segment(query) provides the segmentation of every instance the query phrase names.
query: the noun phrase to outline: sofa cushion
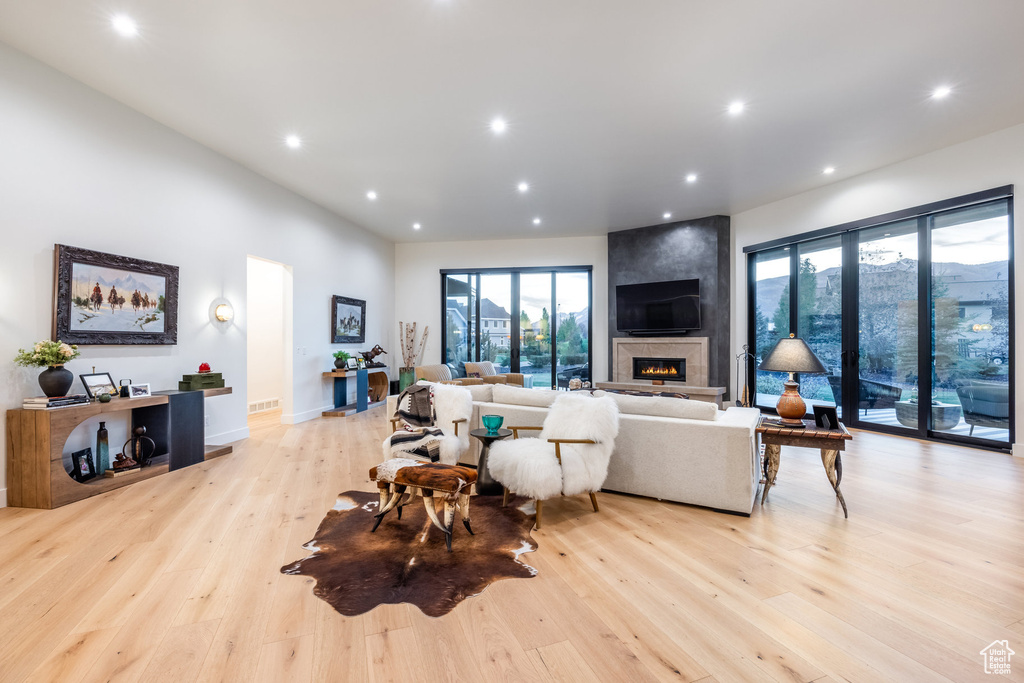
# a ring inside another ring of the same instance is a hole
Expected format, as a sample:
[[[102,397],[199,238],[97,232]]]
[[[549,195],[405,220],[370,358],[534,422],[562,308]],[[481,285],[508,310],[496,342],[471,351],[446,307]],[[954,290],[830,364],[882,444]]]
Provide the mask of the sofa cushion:
[[[540,407],[550,407],[560,393],[553,390],[541,390],[527,389],[513,385],[499,384],[493,384],[493,402],[507,404]]]
[[[488,384],[480,384],[466,386],[464,387],[470,391],[474,402],[492,402],[492,387],[496,385]]]
[[[596,397],[608,395],[618,404],[621,413],[662,417],[715,421],[718,412],[716,406],[712,403],[693,400],[652,396],[640,396],[610,393],[599,390],[592,394]]]

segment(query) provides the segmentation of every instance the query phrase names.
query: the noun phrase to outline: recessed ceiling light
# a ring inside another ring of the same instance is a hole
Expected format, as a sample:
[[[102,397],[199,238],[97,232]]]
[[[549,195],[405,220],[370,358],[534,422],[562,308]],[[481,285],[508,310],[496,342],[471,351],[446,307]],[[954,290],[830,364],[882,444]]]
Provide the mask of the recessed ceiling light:
[[[420,230],[421,228],[421,224],[419,223],[414,223],[412,227],[413,227],[414,230]]]
[[[293,149],[297,149],[301,147],[302,142],[300,137],[296,135],[288,135],[285,139],[285,143],[289,148]]]
[[[830,175],[834,173],[836,169],[832,166],[828,166],[824,168],[822,172],[826,175]]]
[[[689,173],[685,178],[686,182],[691,183],[696,182],[697,178],[698,178],[697,174],[693,173]]]
[[[506,132],[508,125],[504,119],[500,117],[497,117],[491,120],[490,127],[493,133],[500,135]]]
[[[372,201],[377,199],[378,197],[377,193],[375,191],[371,190],[366,193],[367,198]]]
[[[519,182],[517,186],[517,190],[521,193],[526,193],[529,189],[530,185],[526,182]]]
[[[534,225],[540,225],[541,223],[541,218],[537,217],[535,217],[532,222],[533,222]]]
[[[116,14],[111,18],[111,22],[114,29],[118,34],[124,37],[135,37],[138,33],[138,26],[135,20],[128,16],[123,14]]]
[[[670,212],[667,212],[663,213],[663,220],[664,218],[666,220],[671,219],[672,215]]]
[[[745,103],[741,101],[735,101],[728,105],[727,112],[732,115],[737,115],[741,113],[745,110]]]
[[[952,91],[951,87],[947,86],[940,86],[933,91],[932,96],[935,99],[942,99],[950,95]]]

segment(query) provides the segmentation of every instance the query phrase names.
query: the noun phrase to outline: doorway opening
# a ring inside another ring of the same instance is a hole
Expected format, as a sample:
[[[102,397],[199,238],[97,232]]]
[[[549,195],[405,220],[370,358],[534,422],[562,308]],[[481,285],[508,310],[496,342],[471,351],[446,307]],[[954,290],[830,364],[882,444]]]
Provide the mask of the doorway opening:
[[[247,410],[250,429],[281,424],[283,415],[291,413],[292,393],[292,366],[290,350],[292,335],[292,271],[290,266],[251,255],[247,257],[247,301],[246,305],[247,357]]]

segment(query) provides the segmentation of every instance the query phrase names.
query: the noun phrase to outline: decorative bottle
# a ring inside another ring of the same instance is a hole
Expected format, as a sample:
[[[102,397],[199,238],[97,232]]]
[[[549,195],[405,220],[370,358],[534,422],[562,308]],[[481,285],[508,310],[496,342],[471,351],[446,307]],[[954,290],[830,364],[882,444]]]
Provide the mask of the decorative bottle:
[[[100,422],[96,438],[96,471],[99,476],[102,476],[110,466],[108,431],[105,426],[105,422]]]

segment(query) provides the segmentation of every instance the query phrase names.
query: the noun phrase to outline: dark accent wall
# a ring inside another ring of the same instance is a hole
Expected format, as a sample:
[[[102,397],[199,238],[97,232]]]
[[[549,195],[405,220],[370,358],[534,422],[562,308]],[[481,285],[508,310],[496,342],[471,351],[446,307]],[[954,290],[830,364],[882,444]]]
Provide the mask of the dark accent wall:
[[[709,337],[709,386],[729,386],[731,356],[730,347],[730,219],[727,215],[696,219],[608,233],[609,358],[609,379],[613,361],[611,349],[611,338],[630,336],[617,330],[615,290],[617,285],[695,278],[700,278],[701,294],[700,298],[702,329],[678,336]]]

